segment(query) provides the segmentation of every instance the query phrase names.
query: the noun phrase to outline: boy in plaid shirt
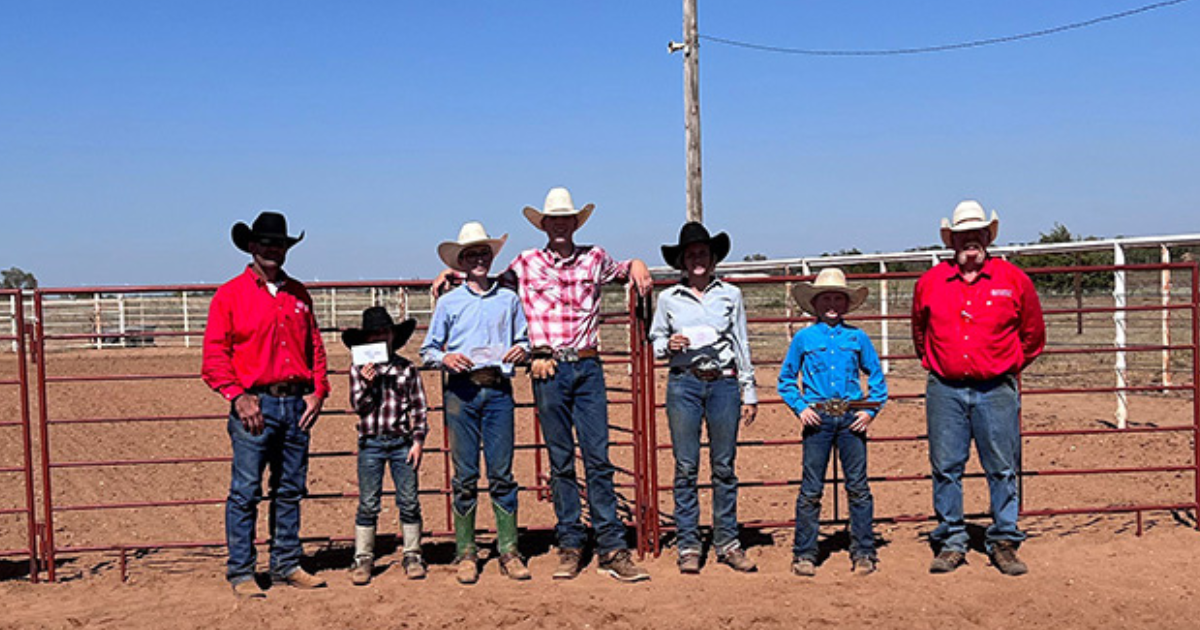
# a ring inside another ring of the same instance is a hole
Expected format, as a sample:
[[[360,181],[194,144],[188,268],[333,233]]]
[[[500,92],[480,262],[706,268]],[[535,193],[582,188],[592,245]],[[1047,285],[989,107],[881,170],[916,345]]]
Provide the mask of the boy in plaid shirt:
[[[428,432],[426,398],[416,366],[394,352],[405,344],[415,330],[416,322],[412,318],[396,325],[384,307],[370,307],[362,313],[362,329],[348,329],[342,334],[343,342],[349,347],[382,342],[387,345],[387,363],[354,365],[349,368],[351,406],[359,417],[357,466],[360,498],[355,521],[355,559],[351,571],[352,582],[357,585],[369,584],[373,574],[375,533],[380,507],[384,468],[389,464],[394,483],[403,539],[403,567],[408,579],[422,579],[426,573],[421,554],[420,540],[422,523],[418,491],[418,473],[424,441]]]

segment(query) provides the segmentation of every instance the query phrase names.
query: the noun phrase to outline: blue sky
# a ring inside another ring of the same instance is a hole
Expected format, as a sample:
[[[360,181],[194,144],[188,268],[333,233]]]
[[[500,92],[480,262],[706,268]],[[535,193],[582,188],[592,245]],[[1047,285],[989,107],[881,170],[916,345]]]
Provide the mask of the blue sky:
[[[659,244],[674,241],[685,213],[681,58],[666,54],[666,41],[681,38],[681,2],[290,2],[0,1],[0,265],[33,271],[44,286],[216,282],[235,274],[245,258],[229,241],[229,226],[266,208],[280,208],[307,238],[290,256],[288,269],[302,279],[343,280],[429,277],[440,268],[435,249],[469,219],[512,236],[500,262],[542,241],[520,212],[524,204],[539,205],[549,186],[568,185],[579,203],[596,202],[597,210],[578,238],[657,265]],[[973,197],[1001,212],[1001,242],[1031,241],[1060,221],[1076,233],[1103,236],[1195,232],[1200,191],[1200,0],[1060,35],[956,52],[893,57],[833,58],[762,53],[706,42],[700,48],[706,223],[731,234],[734,255],[800,256],[844,249],[891,251],[937,242],[937,223],[962,198]],[[700,33],[778,46],[829,49],[868,49],[934,45],[1027,32],[1134,8],[1150,0],[1057,0],[765,1],[699,0]]]

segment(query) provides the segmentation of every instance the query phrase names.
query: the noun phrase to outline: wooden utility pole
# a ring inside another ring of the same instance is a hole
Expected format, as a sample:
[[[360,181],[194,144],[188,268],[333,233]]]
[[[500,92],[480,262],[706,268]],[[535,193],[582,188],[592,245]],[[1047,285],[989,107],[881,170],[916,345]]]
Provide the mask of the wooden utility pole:
[[[684,55],[684,81],[685,133],[687,168],[687,221],[703,222],[701,148],[698,62],[699,50],[697,19],[697,0],[683,0],[683,44],[670,43],[668,47],[671,52],[682,51]]]

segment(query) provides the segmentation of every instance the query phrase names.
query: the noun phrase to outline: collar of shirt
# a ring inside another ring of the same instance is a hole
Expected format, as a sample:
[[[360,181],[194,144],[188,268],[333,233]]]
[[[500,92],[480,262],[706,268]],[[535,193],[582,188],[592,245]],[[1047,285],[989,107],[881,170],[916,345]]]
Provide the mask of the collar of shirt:
[[[586,246],[574,245],[571,254],[565,257],[561,256],[548,245],[540,251],[543,254],[549,263],[554,266],[569,266],[578,262],[582,255],[588,249]]]
[[[488,297],[495,294],[500,289],[500,283],[496,281],[493,281],[488,289],[482,293],[477,291],[468,283],[465,283],[461,286],[465,287],[468,293],[473,296],[482,298],[484,297]]]
[[[979,277],[991,279],[993,276],[994,267],[993,263],[996,259],[988,255],[978,274]],[[954,262],[950,260],[951,268],[951,272],[946,279],[947,282],[955,280],[966,281],[962,274],[961,268]]]
[[[253,264],[248,264],[243,275],[249,276],[258,287],[265,289],[268,281],[255,270]],[[280,270],[278,278],[274,284],[280,289],[288,285],[291,279],[283,270]]]
[[[687,278],[683,278],[672,288],[673,292],[679,295],[686,295],[698,301],[701,299],[692,289],[688,282]],[[715,276],[714,276],[710,282],[701,293],[706,294],[714,290],[725,286],[725,283]]]

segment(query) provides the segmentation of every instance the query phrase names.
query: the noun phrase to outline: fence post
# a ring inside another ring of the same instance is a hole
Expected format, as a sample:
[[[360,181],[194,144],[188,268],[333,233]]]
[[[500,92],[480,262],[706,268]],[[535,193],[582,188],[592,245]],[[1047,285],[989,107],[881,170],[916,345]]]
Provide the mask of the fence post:
[[[30,581],[36,584],[39,580],[36,503],[34,487],[32,433],[29,391],[30,379],[28,371],[26,352],[27,339],[32,331],[27,329],[27,325],[24,319],[24,309],[23,292],[19,291],[10,298],[14,304],[14,324],[17,331],[14,341],[18,355],[17,365],[23,449],[23,465],[25,482],[26,515],[27,527],[27,541],[29,553]]]
[[[100,293],[93,293],[93,299],[95,347],[98,350],[102,348],[103,341],[102,330],[102,307]]]
[[[880,313],[882,317],[881,322],[881,340],[882,354],[886,357],[890,355],[889,312],[889,280],[885,277],[880,279]],[[890,373],[890,359],[884,358],[882,362],[882,370],[884,374]],[[882,275],[888,273],[886,262],[880,260],[879,265],[879,270]]]
[[[184,341],[185,348],[190,348],[190,335],[185,334],[190,332],[189,310],[188,297],[188,293],[186,290],[181,292],[182,304],[183,326],[183,331],[185,332]]]
[[[1119,268],[1114,271],[1114,285],[1113,294],[1115,311],[1113,317],[1115,328],[1114,344],[1117,349],[1115,354],[1114,367],[1116,376],[1117,398],[1117,406],[1115,414],[1116,423],[1119,429],[1126,428],[1128,413],[1126,388],[1128,384],[1125,347],[1127,330],[1125,309],[1127,305],[1126,282],[1126,272]],[[1114,265],[1121,266],[1126,265],[1124,248],[1119,244],[1114,244]]]
[[[38,291],[34,291],[34,334],[32,339],[36,364],[38,407],[38,422],[41,469],[43,513],[41,554],[47,573],[48,582],[56,582],[56,575],[53,508],[53,498],[51,478],[51,455],[48,425],[49,414],[47,408],[48,396],[46,378],[46,361],[43,294]]]
[[[120,343],[121,347],[127,347],[126,328],[126,319],[125,298],[125,294],[122,293],[117,295],[119,326],[118,331],[121,336],[120,339]]]
[[[12,344],[12,352],[18,352],[18,341],[14,338],[18,335],[19,327],[17,321],[16,305],[17,301],[16,294],[10,296],[10,317],[12,334],[14,337]]]
[[[330,319],[327,326],[337,327],[337,289],[335,287],[330,289],[329,293],[330,301]]]
[[[1161,261],[1164,267],[1161,273],[1161,301],[1163,308],[1161,315],[1162,344],[1164,348],[1162,352],[1162,385],[1169,388],[1172,384],[1171,373],[1171,352],[1169,348],[1171,344],[1170,315],[1169,307],[1171,300],[1172,281],[1170,268],[1165,266],[1170,264],[1171,260],[1170,249],[1165,245],[1161,245]]]

